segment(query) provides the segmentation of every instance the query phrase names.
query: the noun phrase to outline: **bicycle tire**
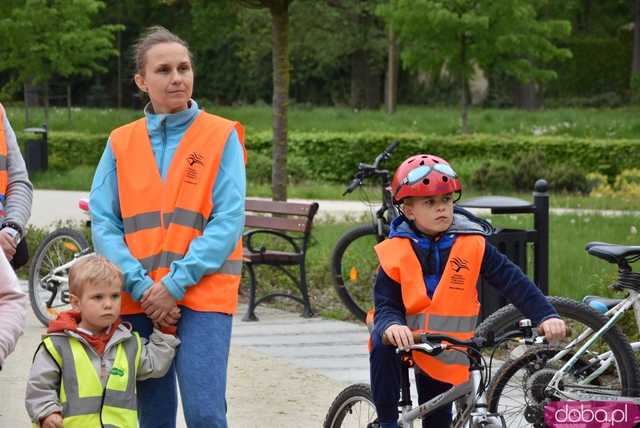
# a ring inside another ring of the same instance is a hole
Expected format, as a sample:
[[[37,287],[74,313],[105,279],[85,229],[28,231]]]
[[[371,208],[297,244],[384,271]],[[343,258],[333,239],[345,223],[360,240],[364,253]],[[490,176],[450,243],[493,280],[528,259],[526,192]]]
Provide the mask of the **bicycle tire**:
[[[613,373],[609,373],[601,379],[597,377],[595,385],[611,385],[616,378],[619,383],[620,394],[626,396],[636,396],[640,395],[637,384],[640,378],[638,366],[633,352],[626,337],[619,326],[615,325],[599,339],[612,353],[616,362]],[[521,360],[528,358],[537,351],[542,358],[547,354],[555,355],[561,347],[553,348],[547,346],[535,348],[514,359],[507,360],[495,375],[487,395],[490,412],[502,413],[500,409],[500,401],[505,385],[524,364]],[[581,303],[567,298],[551,297],[547,298],[565,321],[570,323],[572,330],[581,324],[595,331],[599,330],[607,321],[606,317]],[[493,332],[497,335],[506,330],[512,330],[515,322],[524,317],[512,304],[499,310],[484,321],[476,330],[477,334],[486,337],[489,332]],[[584,361],[580,359],[576,367],[578,371],[572,374],[580,377],[580,371],[596,369],[586,362],[588,354]],[[534,370],[542,376],[549,376],[554,368],[544,366]],[[542,426],[543,413],[535,413],[531,417],[534,421],[533,426]],[[572,332],[572,337],[577,337],[580,331]],[[508,399],[513,399],[514,395],[510,393]],[[526,407],[533,411],[534,407]]]
[[[375,224],[357,226],[347,231],[337,242],[331,257],[331,271],[335,289],[341,301],[357,320],[365,322],[367,310],[373,307],[373,288],[378,261],[372,246],[384,239],[379,236]],[[345,284],[345,277],[349,278]],[[353,257],[350,251],[354,252]],[[355,266],[356,262],[360,266]]]
[[[67,288],[67,283],[61,283],[42,284],[42,279],[54,268],[62,265],[72,260],[79,253],[89,248],[89,244],[84,236],[79,231],[66,227],[55,230],[45,237],[36,250],[30,266],[28,282],[31,306],[37,319],[46,327],[49,321],[57,316],[57,311],[53,306],[49,306],[41,300],[47,293],[51,294],[55,293],[54,301],[57,297],[61,308],[65,306],[59,296]]]
[[[323,428],[343,428],[350,427],[367,428],[368,424],[372,423],[376,421],[376,413],[370,385],[366,384],[353,384],[341,391],[332,403],[325,418]],[[366,417],[364,420],[359,417],[357,423],[346,425],[350,420],[347,418],[355,414],[353,412],[358,412],[358,416],[362,416],[358,411],[362,410],[363,405],[366,406]]]

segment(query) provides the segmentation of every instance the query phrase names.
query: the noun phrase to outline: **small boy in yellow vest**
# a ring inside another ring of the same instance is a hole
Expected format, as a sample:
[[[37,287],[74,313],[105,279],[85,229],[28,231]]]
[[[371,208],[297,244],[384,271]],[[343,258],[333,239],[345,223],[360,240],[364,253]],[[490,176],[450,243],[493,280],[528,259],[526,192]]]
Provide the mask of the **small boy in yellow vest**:
[[[436,156],[421,153],[406,159],[395,172],[391,186],[394,202],[402,207],[402,214],[392,224],[389,238],[375,247],[380,266],[374,289],[375,308],[371,338],[370,370],[373,398],[381,428],[397,428],[400,381],[400,367],[395,347],[406,348],[413,344],[412,331],[444,333],[464,339],[472,338],[480,308],[476,285],[480,275],[537,324],[549,341],[559,339],[565,335],[565,324],[539,290],[520,269],[486,240],[492,229],[489,224],[454,205],[462,190],[460,180],[447,161]],[[419,402],[423,403],[468,379],[468,359],[458,352],[445,352],[436,357],[413,353],[417,367],[416,380]],[[451,425],[451,405],[442,407],[423,419],[422,427],[446,427]],[[383,345],[384,336],[393,346]]]
[[[106,426],[135,428],[137,423],[136,381],[149,378],[162,377],[169,369],[180,341],[175,337],[155,330],[147,343],[143,343],[139,335],[131,330],[129,325],[120,321],[120,298],[123,280],[120,270],[102,256],[92,254],[80,258],[72,267],[69,274],[69,287],[72,310],[61,313],[56,320],[50,322],[46,335],[35,354],[26,389],[26,409],[34,425],[44,428],[89,428]]]

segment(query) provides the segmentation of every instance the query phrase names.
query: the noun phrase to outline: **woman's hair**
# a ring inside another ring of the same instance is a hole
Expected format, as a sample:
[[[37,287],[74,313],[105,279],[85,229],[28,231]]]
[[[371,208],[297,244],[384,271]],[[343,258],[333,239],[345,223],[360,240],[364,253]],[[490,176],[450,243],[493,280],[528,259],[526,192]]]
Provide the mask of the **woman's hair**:
[[[69,289],[70,293],[80,298],[85,288],[85,287],[97,284],[112,283],[118,283],[121,287],[123,283],[123,277],[121,271],[105,257],[95,254],[91,254],[81,257],[74,263],[70,270],[68,279]]]
[[[189,55],[189,59],[193,62],[192,55],[188,45],[185,41],[162,26],[152,26],[145,31],[134,46],[134,57],[137,75],[138,74],[144,75],[144,70],[146,63],[146,54],[155,45],[163,43],[177,43],[185,47]]]

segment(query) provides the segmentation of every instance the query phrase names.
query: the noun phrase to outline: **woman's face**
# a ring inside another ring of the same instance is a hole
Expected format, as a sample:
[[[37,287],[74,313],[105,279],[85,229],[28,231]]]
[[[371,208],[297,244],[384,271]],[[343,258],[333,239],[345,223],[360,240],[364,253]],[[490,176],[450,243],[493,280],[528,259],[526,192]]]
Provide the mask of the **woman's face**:
[[[144,69],[144,74],[136,74],[134,78],[137,85],[141,90],[147,93],[153,106],[155,114],[162,114],[175,113],[186,109],[191,98],[193,89],[193,72],[188,50],[179,43],[171,42],[167,43],[160,43],[153,46],[146,52],[146,63]]]

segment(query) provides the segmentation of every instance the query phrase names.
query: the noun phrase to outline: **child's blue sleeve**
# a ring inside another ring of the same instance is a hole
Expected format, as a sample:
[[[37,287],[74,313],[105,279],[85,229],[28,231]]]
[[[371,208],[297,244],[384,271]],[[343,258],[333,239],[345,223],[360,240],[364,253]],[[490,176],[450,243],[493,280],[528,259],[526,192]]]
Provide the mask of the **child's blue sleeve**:
[[[406,325],[405,312],[405,308],[402,299],[401,286],[387,275],[381,267],[377,273],[374,289],[374,301],[375,307],[374,326],[372,334],[381,337],[389,326],[396,324]]]
[[[498,251],[494,246],[487,242],[485,248],[481,273],[482,277],[490,283],[504,297],[515,306],[527,317],[531,319],[533,323],[537,325],[545,319],[558,316],[555,310],[535,284],[523,273],[521,269],[510,260],[503,254]]]

